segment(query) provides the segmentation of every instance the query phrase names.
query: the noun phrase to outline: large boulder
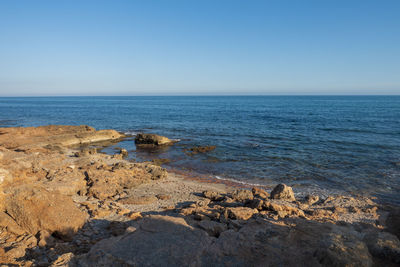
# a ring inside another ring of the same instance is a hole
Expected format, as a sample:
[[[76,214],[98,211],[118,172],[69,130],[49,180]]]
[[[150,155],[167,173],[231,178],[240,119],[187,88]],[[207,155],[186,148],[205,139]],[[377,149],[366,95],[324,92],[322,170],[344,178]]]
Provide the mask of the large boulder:
[[[135,144],[140,145],[146,145],[159,146],[172,144],[173,142],[172,140],[166,137],[154,134],[149,134],[139,133],[141,134],[137,134],[135,138]]]
[[[272,191],[270,196],[272,200],[273,199],[279,199],[291,201],[295,201],[295,198],[294,193],[292,188],[284,184],[278,184]]]
[[[183,218],[179,218],[167,216],[151,215],[141,220],[139,226],[136,231],[117,237],[101,241],[94,245],[88,254],[81,257],[80,266],[199,266],[203,252],[211,245],[212,238],[204,231],[193,227],[187,224]]]
[[[7,213],[25,230],[34,235],[40,231],[45,230],[52,234],[55,234],[64,239],[69,239],[86,223],[87,214],[77,208],[71,198],[60,194],[56,191],[51,192],[41,187],[30,185],[25,185],[13,189],[7,195],[5,206]]]

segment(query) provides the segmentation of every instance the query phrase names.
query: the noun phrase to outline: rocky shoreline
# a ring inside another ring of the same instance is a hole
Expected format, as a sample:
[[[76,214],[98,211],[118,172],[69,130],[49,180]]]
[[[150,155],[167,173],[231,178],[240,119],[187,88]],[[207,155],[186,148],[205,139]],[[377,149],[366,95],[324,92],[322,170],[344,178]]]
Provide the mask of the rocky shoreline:
[[[126,150],[114,155],[98,154],[92,145],[104,145],[121,140],[126,136],[113,130],[97,130],[87,126],[51,126],[21,128],[0,128],[0,264],[8,266],[331,266],[398,266],[400,262],[400,212],[398,207],[378,205],[373,199],[359,196],[344,196],[336,195],[323,198],[313,195],[297,198],[289,186],[279,184],[270,193],[258,187],[248,190],[222,184],[194,181],[173,173],[168,173],[165,169],[150,162],[138,163],[125,161]],[[147,146],[152,144],[148,136],[141,136]],[[169,143],[164,139],[159,138],[155,145]]]

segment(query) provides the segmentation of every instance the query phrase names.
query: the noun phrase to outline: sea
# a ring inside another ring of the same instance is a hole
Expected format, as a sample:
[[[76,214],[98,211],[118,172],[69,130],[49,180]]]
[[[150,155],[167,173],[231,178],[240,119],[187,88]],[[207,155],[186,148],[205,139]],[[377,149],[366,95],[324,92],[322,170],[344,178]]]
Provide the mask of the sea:
[[[116,153],[120,147],[129,150],[129,160],[140,162],[162,158],[167,169],[206,179],[236,182],[245,186],[257,185],[271,187],[279,183],[285,183],[302,192],[349,193],[375,197],[382,202],[400,204],[400,96],[120,96],[108,97],[32,97],[0,98],[0,127],[37,126],[53,124],[60,125],[88,125],[100,129],[115,129],[131,136],[125,140],[103,149],[104,153]],[[159,149],[141,149],[135,147],[134,136],[141,132],[158,134],[177,140],[175,145]],[[196,146],[217,146],[214,151],[189,155],[186,150]]]

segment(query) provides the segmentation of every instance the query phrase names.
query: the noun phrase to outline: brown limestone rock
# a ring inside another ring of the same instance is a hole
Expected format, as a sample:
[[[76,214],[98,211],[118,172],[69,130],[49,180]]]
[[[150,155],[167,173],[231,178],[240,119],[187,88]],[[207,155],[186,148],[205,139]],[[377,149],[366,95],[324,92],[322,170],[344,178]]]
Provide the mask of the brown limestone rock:
[[[234,207],[230,208],[227,208],[227,210],[229,218],[239,220],[247,220],[251,218],[254,214],[258,213],[258,211],[259,210],[246,207]]]
[[[249,190],[237,190],[233,192],[231,196],[232,198],[233,199],[238,202],[245,202],[253,200],[254,197],[252,192]]]
[[[292,189],[292,188],[284,184],[279,184],[272,190],[270,198],[273,199],[279,199],[291,201],[295,201],[294,193]]]
[[[253,187],[252,190],[253,195],[259,197],[263,199],[265,199],[269,198],[269,193],[262,189],[257,187]]]
[[[25,185],[13,189],[8,194],[5,205],[7,213],[24,229],[32,234],[36,234],[38,231],[45,230],[50,233],[54,233],[65,239],[69,239],[76,233],[78,229],[82,227],[86,221],[87,215],[76,207],[71,198],[60,194],[56,192],[50,192],[41,187],[29,185]]]

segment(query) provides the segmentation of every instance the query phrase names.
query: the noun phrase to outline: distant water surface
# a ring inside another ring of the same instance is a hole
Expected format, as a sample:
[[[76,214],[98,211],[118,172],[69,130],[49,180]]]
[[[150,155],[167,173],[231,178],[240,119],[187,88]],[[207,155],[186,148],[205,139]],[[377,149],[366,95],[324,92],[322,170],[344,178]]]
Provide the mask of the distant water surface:
[[[118,146],[127,148],[131,153],[131,157],[139,161],[157,158],[167,158],[171,160],[167,167],[198,174],[259,184],[271,185],[282,182],[301,188],[319,188],[335,191],[347,191],[377,196],[381,200],[400,204],[400,96],[198,96],[156,97],[57,97],[23,98],[0,98],[0,127],[35,126],[54,124],[80,125],[85,124],[101,129],[113,128],[122,132],[134,134],[138,132],[156,133],[180,140],[175,146],[159,151],[136,150],[133,140],[122,141]],[[198,145],[216,145],[216,149],[210,153],[188,156],[184,153],[184,149]]]

